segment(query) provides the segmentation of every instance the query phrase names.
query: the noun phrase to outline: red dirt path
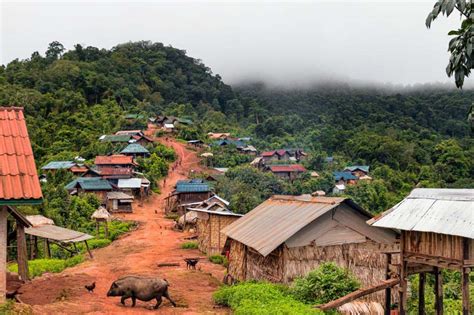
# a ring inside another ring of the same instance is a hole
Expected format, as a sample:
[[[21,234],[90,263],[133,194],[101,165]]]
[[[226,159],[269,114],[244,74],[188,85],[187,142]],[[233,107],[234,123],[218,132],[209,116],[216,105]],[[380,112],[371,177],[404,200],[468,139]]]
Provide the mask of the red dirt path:
[[[207,259],[202,259],[198,264],[198,270],[187,270],[183,258],[199,256],[205,258],[198,250],[182,250],[180,246],[187,234],[172,230],[173,221],[164,218],[164,198],[172,189],[177,180],[184,179],[191,169],[199,170],[198,158],[194,152],[186,149],[184,145],[170,138],[169,141],[158,139],[163,143],[173,147],[182,162],[175,170],[170,172],[160,195],[154,195],[141,207],[136,205],[133,213],[119,216],[123,218],[139,222],[139,228],[122,237],[107,247],[93,251],[94,258],[58,274],[49,274],[35,279],[21,288],[20,297],[24,302],[32,305],[34,314],[137,314],[155,312],[152,308],[154,301],[146,302],[138,301],[135,308],[130,307],[131,301],[127,300],[127,307],[121,306],[119,298],[107,298],[106,294],[112,282],[122,276],[133,274],[166,278],[170,284],[169,293],[178,305],[175,309],[165,298],[158,311],[162,314],[205,314],[228,313],[228,310],[214,308],[211,295],[218,287],[224,275],[224,267],[210,263]],[[180,262],[180,267],[156,267],[161,262]],[[83,286],[95,281],[97,286],[93,294],[89,294]]]

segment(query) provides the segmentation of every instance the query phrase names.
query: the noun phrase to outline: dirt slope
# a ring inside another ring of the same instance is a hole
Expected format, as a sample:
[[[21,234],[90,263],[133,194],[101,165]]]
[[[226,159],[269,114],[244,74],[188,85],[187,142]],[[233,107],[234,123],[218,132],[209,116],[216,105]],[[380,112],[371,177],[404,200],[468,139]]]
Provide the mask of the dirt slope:
[[[171,139],[160,139],[160,141],[174,148],[182,162],[171,172],[163,184],[161,195],[154,195],[141,207],[136,205],[133,213],[119,216],[140,222],[139,228],[116,241],[107,247],[93,251],[94,258],[58,274],[45,275],[22,287],[20,297],[26,303],[33,305],[33,313],[39,314],[137,314],[155,312],[152,308],[154,301],[148,302],[137,301],[137,306],[131,309],[129,300],[126,307],[121,306],[119,298],[107,298],[106,293],[114,280],[122,276],[132,274],[164,277],[170,282],[170,295],[179,305],[174,309],[165,298],[158,312],[162,314],[200,314],[227,313],[227,310],[213,308],[212,294],[217,288],[224,274],[224,267],[210,263],[207,259],[201,260],[196,271],[186,269],[183,258],[199,256],[206,257],[195,250],[181,250],[179,245],[187,235],[172,230],[173,222],[164,218],[164,198],[172,189],[177,180],[186,178],[191,169],[199,170],[198,159],[195,152],[186,149],[184,145]],[[156,267],[160,262],[180,262],[180,267]],[[97,286],[93,294],[89,294],[83,286],[95,281]]]

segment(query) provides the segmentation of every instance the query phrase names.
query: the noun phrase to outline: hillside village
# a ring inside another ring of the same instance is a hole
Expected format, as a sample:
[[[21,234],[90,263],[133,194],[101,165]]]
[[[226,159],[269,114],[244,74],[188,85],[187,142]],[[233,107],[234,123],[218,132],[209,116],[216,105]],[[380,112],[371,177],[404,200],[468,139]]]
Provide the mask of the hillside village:
[[[424,91],[402,94],[364,90],[273,90],[257,84],[233,89],[199,61],[187,56],[185,52],[159,43],[141,42],[122,44],[109,50],[78,46],[67,51],[57,42],[51,43],[44,57],[38,54],[27,60],[15,60],[0,71],[0,154],[0,265],[0,297],[8,311],[42,314],[73,313],[141,313],[155,310],[165,314],[444,314],[470,314],[474,303],[473,285],[474,237],[471,217],[474,210],[474,149],[467,122],[461,111],[470,106],[474,92]],[[168,290],[146,301],[124,293],[120,300],[109,294],[120,277],[132,275],[159,278]]]

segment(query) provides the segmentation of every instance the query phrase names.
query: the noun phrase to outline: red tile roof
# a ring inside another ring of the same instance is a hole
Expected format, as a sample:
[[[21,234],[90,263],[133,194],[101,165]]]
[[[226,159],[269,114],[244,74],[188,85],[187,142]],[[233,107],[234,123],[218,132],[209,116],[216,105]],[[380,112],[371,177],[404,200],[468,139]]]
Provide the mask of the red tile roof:
[[[32,150],[23,113],[23,108],[15,107],[0,107],[0,204],[15,204],[36,203],[42,200],[42,194]]]
[[[270,170],[274,173],[285,172],[306,172],[306,170],[302,165],[296,164],[293,164],[289,165],[271,165],[269,166]]]
[[[112,155],[108,156],[97,156],[95,159],[95,164],[98,165],[126,165],[133,164],[133,158],[132,156],[120,155]]]

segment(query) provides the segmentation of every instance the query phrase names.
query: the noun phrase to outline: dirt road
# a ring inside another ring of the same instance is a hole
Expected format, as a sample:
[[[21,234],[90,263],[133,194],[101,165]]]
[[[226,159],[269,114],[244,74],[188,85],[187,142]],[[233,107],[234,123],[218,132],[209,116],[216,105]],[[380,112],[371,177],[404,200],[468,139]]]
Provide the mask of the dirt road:
[[[165,298],[158,312],[162,314],[201,314],[228,313],[226,309],[214,309],[211,294],[217,289],[224,274],[224,267],[210,263],[207,259],[202,259],[197,266],[202,270],[186,270],[183,257],[205,256],[196,250],[182,250],[180,246],[187,234],[171,230],[174,222],[164,217],[164,198],[172,189],[177,180],[184,179],[191,169],[199,170],[198,159],[195,152],[186,149],[184,145],[171,139],[168,141],[159,139],[164,143],[173,147],[182,161],[169,175],[160,195],[155,194],[142,207],[135,206],[133,214],[119,215],[121,217],[139,222],[139,228],[122,237],[107,247],[93,251],[94,258],[58,274],[45,275],[22,287],[20,297],[24,302],[32,305],[34,314],[136,314],[157,312],[151,309],[155,301],[147,302],[137,301],[137,306],[131,309],[129,300],[126,307],[122,306],[119,298],[107,298],[106,293],[113,281],[119,277],[131,274],[164,277],[170,282],[170,294],[179,306],[174,309]],[[95,281],[97,286],[93,294],[89,294],[83,286]],[[180,262],[180,267],[160,267],[156,265],[163,262]]]

